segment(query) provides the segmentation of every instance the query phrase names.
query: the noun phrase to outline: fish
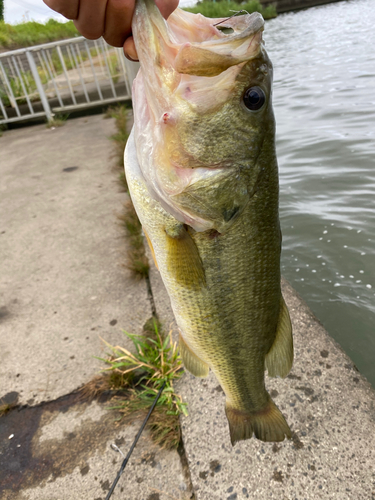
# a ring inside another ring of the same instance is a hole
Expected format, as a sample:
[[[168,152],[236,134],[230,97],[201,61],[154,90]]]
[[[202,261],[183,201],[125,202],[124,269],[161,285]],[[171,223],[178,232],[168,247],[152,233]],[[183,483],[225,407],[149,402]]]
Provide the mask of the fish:
[[[266,53],[262,37],[265,22],[259,12],[225,19],[213,19],[176,9],[165,21],[152,0],[137,0],[132,23],[132,30],[141,68],[133,84],[134,125],[125,149],[125,169],[130,195],[155,261],[169,296],[179,331],[179,349],[185,368],[196,377],[207,377],[211,369],[226,395],[225,409],[232,445],[253,436],[265,442],[291,439],[291,431],[284,417],[265,389],[265,370],[272,377],[286,377],[293,364],[293,342],[290,316],[281,292],[280,273],[281,234],[278,210],[279,198],[278,168],[275,150],[275,121],[272,106],[272,64]]]

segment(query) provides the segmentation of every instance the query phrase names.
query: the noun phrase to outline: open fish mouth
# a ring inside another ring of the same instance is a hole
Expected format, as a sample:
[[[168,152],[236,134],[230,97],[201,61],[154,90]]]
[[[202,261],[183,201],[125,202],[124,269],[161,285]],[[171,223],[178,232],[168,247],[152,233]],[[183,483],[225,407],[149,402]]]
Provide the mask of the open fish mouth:
[[[179,9],[172,13],[166,22],[161,15],[153,0],[137,0],[132,27],[136,46],[142,70],[147,72],[148,80],[150,76],[147,68],[153,67],[155,78],[150,84],[160,87],[166,84],[171,92],[179,84],[182,74],[213,77],[219,75],[229,68],[256,57],[260,50],[264,20],[258,12],[229,18],[210,19],[203,16],[189,13]]]

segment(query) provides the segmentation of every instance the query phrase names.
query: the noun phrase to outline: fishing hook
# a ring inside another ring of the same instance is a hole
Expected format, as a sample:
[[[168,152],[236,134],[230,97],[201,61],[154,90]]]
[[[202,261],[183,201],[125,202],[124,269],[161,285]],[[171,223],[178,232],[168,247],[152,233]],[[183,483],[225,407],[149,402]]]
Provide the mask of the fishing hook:
[[[245,12],[249,15],[248,11],[244,10],[237,11],[231,10],[229,11],[232,12],[236,12],[233,15],[215,24],[212,25],[215,26],[216,26],[225,22],[242,13]]]

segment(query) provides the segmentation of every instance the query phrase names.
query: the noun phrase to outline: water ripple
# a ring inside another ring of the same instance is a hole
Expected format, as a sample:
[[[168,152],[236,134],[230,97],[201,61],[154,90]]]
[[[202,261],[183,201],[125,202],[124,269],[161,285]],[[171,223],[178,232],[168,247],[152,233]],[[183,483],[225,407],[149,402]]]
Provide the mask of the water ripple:
[[[345,1],[282,15],[266,23],[265,37],[267,50],[274,65],[274,106],[277,125],[277,150],[280,169],[280,210],[283,234],[282,272],[302,295],[329,331],[341,344],[368,378],[375,385],[375,258],[375,50],[375,11],[372,0]]]

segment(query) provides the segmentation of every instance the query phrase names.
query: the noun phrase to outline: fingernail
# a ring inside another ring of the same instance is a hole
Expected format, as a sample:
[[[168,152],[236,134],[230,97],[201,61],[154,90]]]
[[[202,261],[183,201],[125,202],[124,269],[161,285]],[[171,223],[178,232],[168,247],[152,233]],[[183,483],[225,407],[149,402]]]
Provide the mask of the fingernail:
[[[131,58],[129,54],[124,52],[125,57],[129,60],[133,62],[139,62],[138,59],[133,59],[132,56]]]

